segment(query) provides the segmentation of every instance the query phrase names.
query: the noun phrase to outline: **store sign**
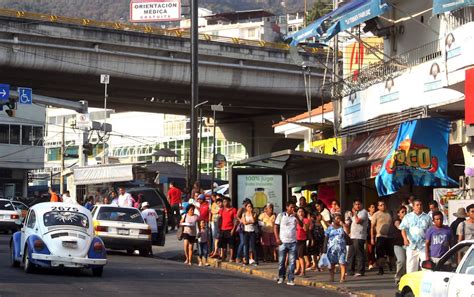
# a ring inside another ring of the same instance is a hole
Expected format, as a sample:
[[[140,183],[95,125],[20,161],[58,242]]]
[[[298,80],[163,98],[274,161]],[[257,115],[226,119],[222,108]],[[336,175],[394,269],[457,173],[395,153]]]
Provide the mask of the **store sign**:
[[[181,20],[181,0],[132,0],[130,3],[130,22],[148,22],[171,21]]]
[[[321,154],[334,155],[342,152],[342,140],[339,138],[331,138],[322,140],[314,141],[313,141],[311,145],[311,151],[317,153]]]
[[[252,200],[253,206],[262,210],[268,202],[274,204],[274,210],[277,214],[282,211],[282,199],[283,195],[282,186],[283,179],[282,175],[262,174],[241,174],[237,176],[237,191],[238,205],[240,206],[244,199],[248,198]]]
[[[427,118],[405,122],[400,125],[396,139],[390,152],[383,162],[381,169],[376,178],[375,184],[379,196],[385,196],[393,194],[406,184],[411,184],[414,186],[431,186],[444,187],[455,183],[447,174],[447,168],[448,138],[450,130],[450,122],[442,118]]]
[[[442,57],[435,60],[421,64],[404,73],[403,75],[393,78],[388,78],[383,82],[352,94],[343,98],[342,103],[343,112],[342,123],[342,127],[346,127],[365,122],[383,115],[392,114],[413,108],[460,100],[465,96],[462,93],[445,87],[448,85],[446,70],[446,63]]]
[[[380,58],[376,57],[382,55],[376,51],[384,52],[384,39],[377,37],[369,37],[360,39],[364,42],[352,42],[348,43],[343,46],[343,58],[344,62],[343,70],[344,78],[349,76],[353,76],[357,77],[360,70],[361,69],[375,63],[380,62]],[[371,48],[369,51],[368,44]]]

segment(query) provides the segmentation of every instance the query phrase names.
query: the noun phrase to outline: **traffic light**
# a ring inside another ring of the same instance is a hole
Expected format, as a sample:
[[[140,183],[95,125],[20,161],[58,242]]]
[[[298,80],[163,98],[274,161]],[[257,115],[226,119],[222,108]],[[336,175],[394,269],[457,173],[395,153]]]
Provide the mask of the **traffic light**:
[[[9,117],[15,117],[15,115],[17,107],[17,99],[15,98],[10,98],[9,101],[4,104],[7,108],[5,111]],[[3,110],[3,105],[2,108]]]
[[[93,144],[89,143],[85,143],[83,146],[83,154],[85,154],[89,156],[92,156],[93,154]]]

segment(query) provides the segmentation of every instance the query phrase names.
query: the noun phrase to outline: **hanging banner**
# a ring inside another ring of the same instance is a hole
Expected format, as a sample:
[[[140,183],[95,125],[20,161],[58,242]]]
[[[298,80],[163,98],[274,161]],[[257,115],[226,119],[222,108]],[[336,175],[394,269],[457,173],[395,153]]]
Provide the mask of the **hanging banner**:
[[[447,168],[448,138],[450,130],[450,124],[449,120],[438,118],[423,119],[410,121],[401,124],[397,136],[390,153],[385,159],[375,182],[377,190],[379,196],[385,196],[393,194],[406,184],[411,184],[415,186],[428,186],[447,187],[450,183],[455,184],[453,180],[448,177],[447,172]]]
[[[449,200],[456,200],[463,199],[462,195],[463,191],[458,188],[433,188],[433,199],[438,203],[439,209],[443,214],[444,216],[449,218],[449,223],[452,223],[452,217],[453,217],[452,213],[456,213],[457,209],[449,209]]]
[[[433,3],[433,15],[435,15],[446,12],[451,11],[465,7],[474,5],[474,0],[434,0]]]

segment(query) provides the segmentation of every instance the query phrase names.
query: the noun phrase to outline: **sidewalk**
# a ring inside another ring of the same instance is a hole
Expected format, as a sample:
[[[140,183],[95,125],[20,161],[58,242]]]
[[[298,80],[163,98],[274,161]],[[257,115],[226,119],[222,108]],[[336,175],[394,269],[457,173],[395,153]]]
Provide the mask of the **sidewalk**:
[[[336,290],[342,293],[353,294],[359,296],[372,296],[391,297],[395,296],[396,290],[396,286],[394,282],[394,273],[388,271],[383,276],[377,275],[377,270],[367,271],[365,277],[359,277],[347,276],[345,283],[341,284],[338,282],[329,282],[329,271],[320,272],[312,271],[307,271],[305,277],[296,277],[295,282],[297,285],[314,287]],[[214,259],[208,259],[212,267],[222,269],[240,272],[271,280],[276,280],[278,275],[278,263],[261,263],[257,266],[250,265],[244,266],[240,264],[225,262]],[[176,239],[175,232],[171,232],[167,235],[165,247],[154,247],[154,256],[163,259],[179,261],[184,261],[184,254],[181,242]],[[336,280],[340,278],[336,273]],[[198,263],[196,259],[194,263]]]

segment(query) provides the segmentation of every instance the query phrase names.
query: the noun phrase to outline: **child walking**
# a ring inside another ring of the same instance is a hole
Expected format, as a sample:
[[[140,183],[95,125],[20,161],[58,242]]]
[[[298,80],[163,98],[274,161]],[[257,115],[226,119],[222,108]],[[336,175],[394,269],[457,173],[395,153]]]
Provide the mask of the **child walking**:
[[[325,242],[325,249],[328,258],[331,265],[330,272],[331,277],[331,281],[334,281],[335,267],[336,263],[340,265],[341,273],[340,281],[341,283],[345,281],[346,263],[346,238],[344,229],[342,225],[342,221],[343,219],[341,214],[337,213],[334,216],[333,222],[328,228],[325,232],[326,237]]]
[[[208,230],[206,222],[202,220],[202,221],[199,222],[199,231],[197,235],[198,240],[199,254],[199,262],[198,266],[209,266],[208,259],[208,253],[209,249],[208,242],[209,237]]]

